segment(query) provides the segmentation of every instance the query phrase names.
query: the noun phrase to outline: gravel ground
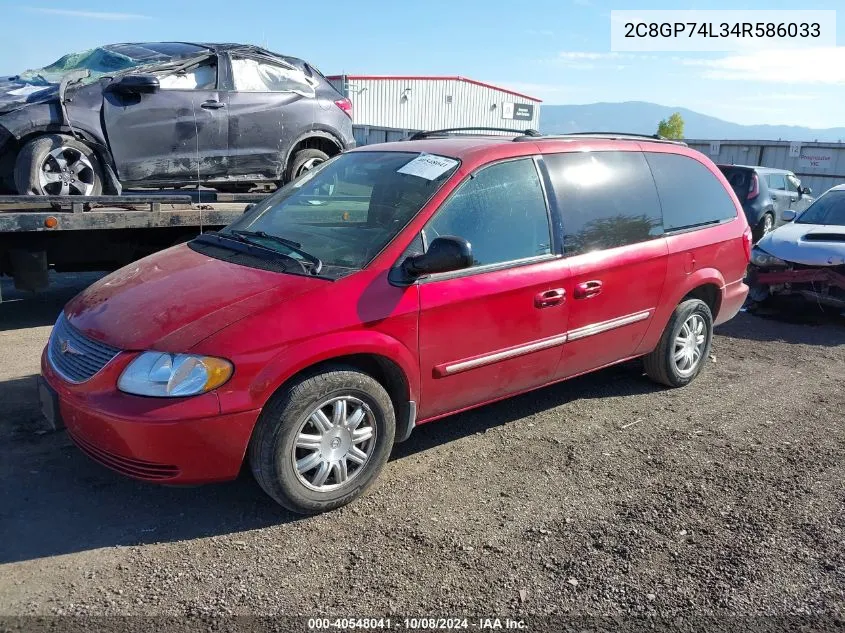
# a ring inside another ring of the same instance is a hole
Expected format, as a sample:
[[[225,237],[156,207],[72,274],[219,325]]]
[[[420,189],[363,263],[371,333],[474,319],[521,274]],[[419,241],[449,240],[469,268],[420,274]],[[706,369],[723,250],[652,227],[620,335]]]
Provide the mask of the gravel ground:
[[[229,484],[190,488],[167,488],[133,482],[98,466],[77,451],[63,433],[46,433],[40,422],[35,387],[40,352],[62,303],[97,276],[61,275],[58,286],[35,299],[16,292],[4,280],[0,324],[0,615],[127,615],[326,614],[350,617],[401,615],[536,618],[543,615],[618,616],[641,614],[674,617],[796,615],[845,617],[845,495],[842,484],[845,473],[845,317],[806,313],[764,318],[744,313],[717,330],[711,361],[695,383],[681,390],[664,390],[645,379],[634,362],[424,426],[398,448],[369,496],[339,511],[312,518],[294,517],[267,500],[247,474]]]

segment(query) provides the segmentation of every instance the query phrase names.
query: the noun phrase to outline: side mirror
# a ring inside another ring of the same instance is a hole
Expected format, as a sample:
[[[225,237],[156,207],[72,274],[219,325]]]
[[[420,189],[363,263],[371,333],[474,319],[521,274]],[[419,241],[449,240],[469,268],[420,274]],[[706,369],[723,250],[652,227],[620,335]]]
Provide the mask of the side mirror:
[[[160,89],[160,84],[157,76],[146,74],[130,74],[124,76],[109,84],[108,90],[122,94],[148,94],[156,92]]]
[[[433,240],[424,254],[410,257],[403,261],[401,268],[407,277],[414,279],[423,275],[454,271],[470,267],[473,262],[470,242],[462,238],[453,236],[442,236]]]
[[[793,210],[785,210],[782,214],[782,219],[786,222],[791,222],[797,217],[797,213]]]
[[[801,195],[812,195],[812,189],[809,187],[805,187],[801,186],[798,191],[800,196]]]

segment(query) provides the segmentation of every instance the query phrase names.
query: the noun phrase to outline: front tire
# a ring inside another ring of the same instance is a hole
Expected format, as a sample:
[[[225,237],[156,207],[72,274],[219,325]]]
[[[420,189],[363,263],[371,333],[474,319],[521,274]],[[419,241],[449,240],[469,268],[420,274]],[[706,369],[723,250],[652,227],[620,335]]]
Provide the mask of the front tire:
[[[672,387],[680,387],[689,384],[701,371],[710,352],[713,330],[713,318],[709,306],[703,301],[696,299],[688,299],[677,306],[664,331],[657,348],[644,357],[644,366],[647,375],[656,382]]]
[[[275,394],[261,413],[249,447],[249,462],[256,481],[266,493],[285,508],[300,514],[314,514],[332,510],[349,503],[363,494],[373,482],[387,461],[394,441],[395,429],[395,415],[390,397],[380,383],[367,374],[351,367],[339,365],[328,367],[319,373],[305,376]]]
[[[94,150],[81,141],[66,135],[58,134],[35,137],[24,145],[17,157],[14,170],[14,179],[17,192],[22,195],[69,195],[92,196],[101,195],[103,187],[103,171],[99,160]]]

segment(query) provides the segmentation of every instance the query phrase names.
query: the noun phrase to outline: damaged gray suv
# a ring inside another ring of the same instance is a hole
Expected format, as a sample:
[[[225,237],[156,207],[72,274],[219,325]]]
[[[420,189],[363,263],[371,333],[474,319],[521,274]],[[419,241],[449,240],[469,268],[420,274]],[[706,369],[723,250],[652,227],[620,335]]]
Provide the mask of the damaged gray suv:
[[[0,188],[12,193],[48,195],[95,195],[120,192],[125,187],[168,187],[203,184],[225,191],[248,191],[255,183],[284,183],[353,145],[350,102],[334,89],[318,70],[304,61],[250,45],[164,42],[109,45],[64,57],[49,66],[0,80]]]

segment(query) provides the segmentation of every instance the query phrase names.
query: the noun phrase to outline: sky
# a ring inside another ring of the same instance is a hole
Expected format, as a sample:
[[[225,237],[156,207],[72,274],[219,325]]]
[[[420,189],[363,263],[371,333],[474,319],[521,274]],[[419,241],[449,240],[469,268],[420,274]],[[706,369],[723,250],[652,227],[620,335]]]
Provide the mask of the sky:
[[[613,53],[610,49],[610,9],[836,9],[840,2],[829,0],[797,4],[792,0],[747,0],[738,7],[736,2],[651,1],[644,4],[601,0],[320,0],[314,3],[259,0],[149,0],[133,3],[99,0],[79,0],[71,4],[45,0],[30,4],[0,0],[5,35],[0,40],[0,73],[10,74],[47,65],[62,55],[108,43],[130,41],[223,41],[260,44],[274,51],[305,58],[325,74],[459,75],[517,90],[542,99],[547,104],[581,104],[597,102],[645,101],[683,107],[742,124],[789,124],[816,127],[845,127],[845,11],[841,11],[837,26],[837,48],[731,53]]]

